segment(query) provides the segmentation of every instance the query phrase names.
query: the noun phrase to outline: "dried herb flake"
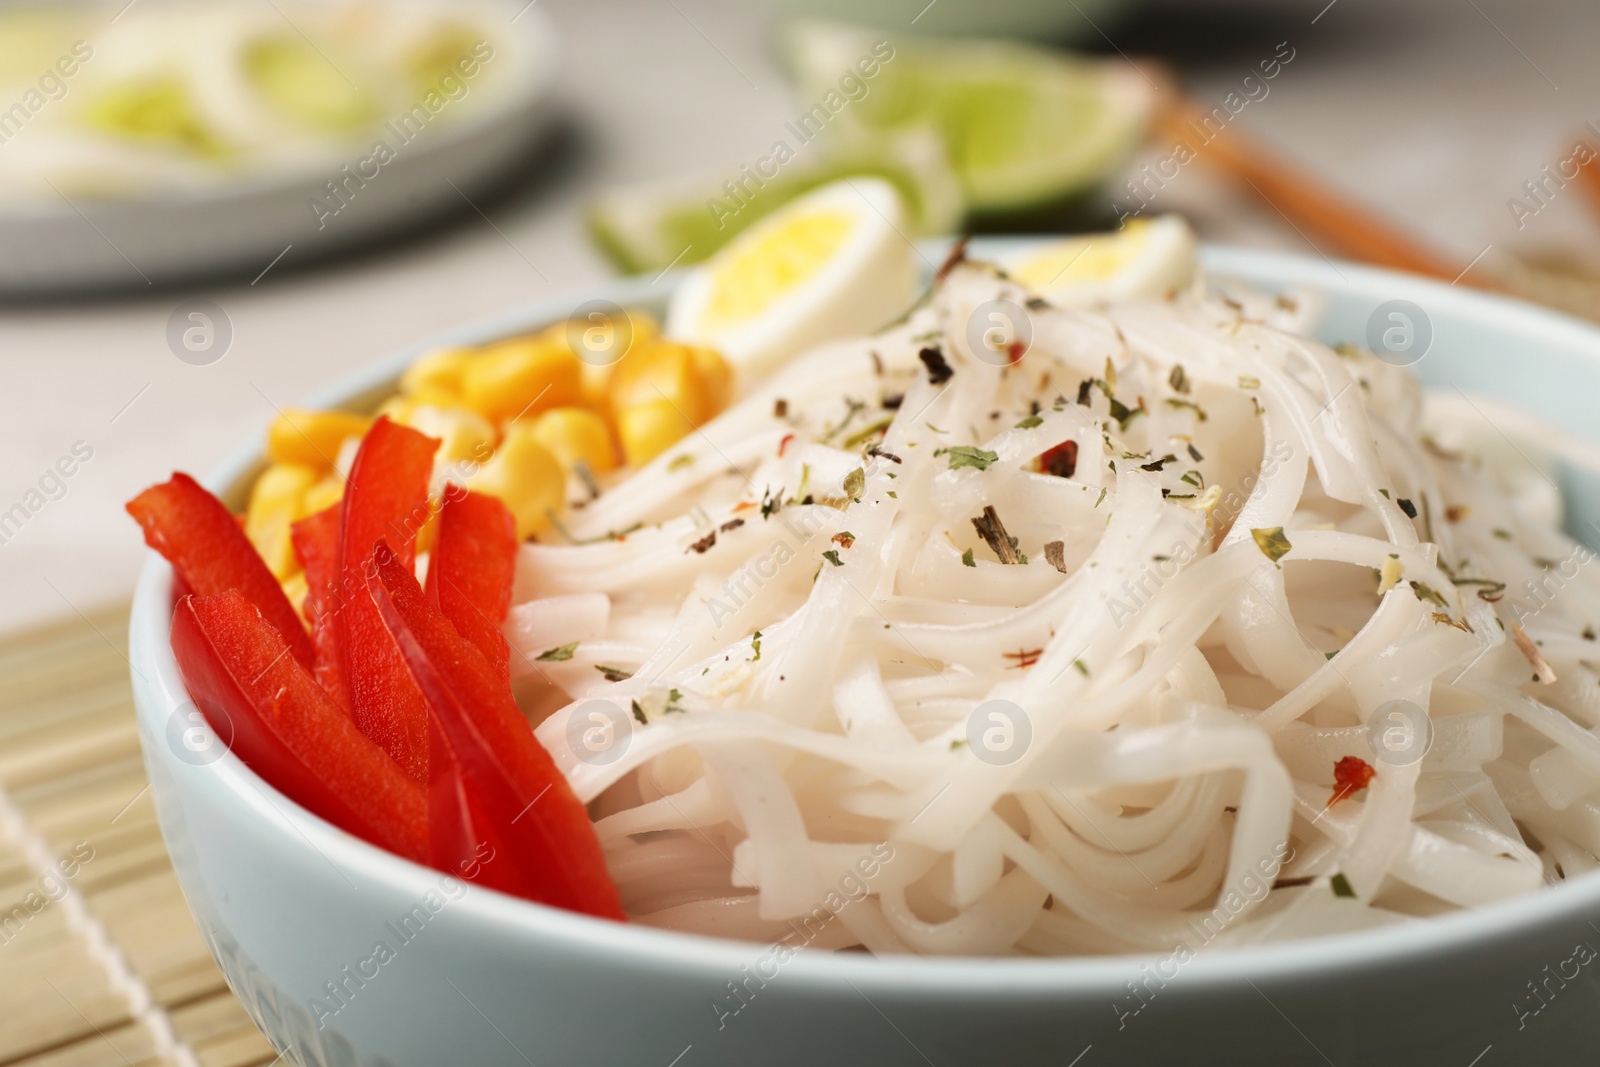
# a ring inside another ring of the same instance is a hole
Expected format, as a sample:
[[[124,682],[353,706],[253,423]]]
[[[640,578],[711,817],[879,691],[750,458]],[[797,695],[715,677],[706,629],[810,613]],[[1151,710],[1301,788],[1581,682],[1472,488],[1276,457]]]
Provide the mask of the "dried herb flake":
[[[857,467],[850,471],[844,479],[843,486],[846,496],[853,500],[859,500],[864,491],[865,479],[863,468]]]
[[[1251,528],[1252,537],[1264,555],[1275,564],[1292,549],[1292,545],[1285,535],[1282,526],[1267,528]]]
[[[1198,404],[1186,399],[1174,397],[1169,397],[1164,401],[1167,406],[1177,409],[1189,409],[1194,411],[1199,422],[1207,422],[1207,414]]]
[[[954,470],[966,467],[972,467],[985,471],[999,458],[997,453],[972,446],[953,446],[953,447],[937,449],[933,455],[948,455],[949,470]]]
[[[973,526],[995,554],[1001,563],[1009,565],[1025,563],[1027,558],[1018,552],[1018,540],[1008,534],[994,507],[990,505],[986,505],[981,516],[971,519]]]
[[[1440,593],[1425,583],[1413,579],[1408,584],[1418,599],[1430,602],[1441,608],[1448,608],[1448,603]]]
[[[937,347],[924,347],[918,351],[918,358],[926,367],[931,385],[941,385],[948,381],[953,376],[954,372],[945,359],[942,352]]]

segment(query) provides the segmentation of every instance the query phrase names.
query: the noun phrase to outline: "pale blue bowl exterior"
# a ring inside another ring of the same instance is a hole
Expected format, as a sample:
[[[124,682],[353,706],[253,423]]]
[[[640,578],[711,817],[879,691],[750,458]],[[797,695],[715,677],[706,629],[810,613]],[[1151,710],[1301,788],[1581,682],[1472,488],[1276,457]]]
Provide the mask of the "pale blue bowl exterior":
[[[134,597],[130,643],[141,739],[163,830],[192,912],[245,1008],[281,1049],[307,1064],[484,1067],[506,1064],[695,1067],[710,1064],[1014,1065],[1195,1064],[1414,1064],[1593,1063],[1600,1030],[1593,1013],[1599,987],[1591,967],[1559,987],[1549,981],[1582,942],[1600,949],[1600,877],[1584,876],[1561,888],[1403,929],[1198,956],[1162,987],[1137,1015],[1126,982],[1142,982],[1157,957],[1043,960],[877,959],[857,954],[802,954],[773,973],[765,948],[589,920],[473,888],[454,900],[441,891],[440,875],[367,845],[288,802],[229,754],[196,766],[169,739],[171,718],[188,701],[166,638],[173,592],[168,567],[152,554]],[[1600,395],[1600,329],[1517,302],[1344,263],[1242,250],[1207,249],[1209,271],[1269,289],[1311,284],[1327,293],[1326,340],[1360,340],[1373,307],[1397,297],[1424,307],[1437,332],[1432,352],[1417,368],[1433,384],[1455,383],[1534,409],[1575,433],[1597,437],[1593,406]],[[674,282],[629,280],[479,322],[396,355],[314,400],[357,405],[382,393],[414,355],[437,344],[480,341],[563,318],[587,296],[658,308]],[[1563,471],[1578,522],[1600,520],[1600,486],[1581,472]],[[260,462],[257,439],[208,480],[216,490],[235,489]],[[713,1006],[731,1004],[729,983],[742,983],[749,1004],[731,1016]],[[1018,248],[1018,239],[974,243],[978,256]],[[381,940],[394,959],[361,969]],[[1551,992],[1533,1001],[1529,981]],[[407,913],[415,936],[399,936]]]

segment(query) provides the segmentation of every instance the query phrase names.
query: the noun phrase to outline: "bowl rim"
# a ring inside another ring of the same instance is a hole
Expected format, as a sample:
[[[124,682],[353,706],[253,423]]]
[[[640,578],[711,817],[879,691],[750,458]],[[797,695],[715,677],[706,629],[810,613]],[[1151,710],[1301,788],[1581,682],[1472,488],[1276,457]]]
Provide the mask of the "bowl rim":
[[[1409,924],[1273,943],[1196,952],[1183,966],[1184,985],[1199,993],[1257,981],[1318,980],[1386,965],[1437,963],[1476,944],[1505,941],[1585,920],[1600,911],[1600,872],[1590,872],[1563,885]],[[130,658],[145,756],[172,769],[217,774],[223,790],[256,818],[270,820],[289,848],[311,848],[363,878],[411,897],[425,892],[439,874],[342,831],[284,797],[245,766],[230,750],[205,767],[171,766],[176,757],[157,742],[166,724],[160,718],[187,698],[167,636],[172,598],[171,570],[164,560],[151,551],[139,577],[130,617]],[[817,988],[848,983],[865,993],[938,992],[1005,999],[1021,994],[1101,993],[1120,998],[1124,983],[1174,955],[1170,952],[1057,958],[872,956],[860,953],[799,953],[782,968],[796,986]],[[1241,280],[1273,291],[1301,285],[1328,290],[1342,288],[1422,303],[1435,318],[1491,319],[1532,341],[1574,350],[1600,362],[1600,327],[1518,300],[1401,273],[1288,253],[1205,245],[1201,262],[1213,278]],[[525,939],[530,946],[553,941],[574,952],[611,954],[623,965],[701,974],[718,982],[768,953],[773,945],[603,921],[484,890],[467,894],[454,906],[462,921],[491,924],[505,936]],[[472,321],[401,349],[311,396],[308,404],[346,406],[390,384],[414,357],[434,347],[471,343],[564,318],[582,302],[601,298],[623,306],[660,303],[683,276],[682,272],[617,280]],[[201,481],[224,495],[262,462],[259,433]],[[973,240],[973,255],[998,258],[1059,237],[1012,237]],[[924,242],[924,258],[936,263],[949,241]],[[969,981],[980,969],[985,982]]]

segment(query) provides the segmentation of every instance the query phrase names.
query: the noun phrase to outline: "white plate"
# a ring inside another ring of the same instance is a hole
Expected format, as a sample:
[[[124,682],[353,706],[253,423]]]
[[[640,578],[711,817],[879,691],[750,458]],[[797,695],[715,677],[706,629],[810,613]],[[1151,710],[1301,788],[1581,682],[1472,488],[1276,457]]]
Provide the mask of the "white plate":
[[[386,132],[383,139],[396,148],[394,158],[358,187],[337,214],[318,216],[313,200],[330,201],[327,183],[372,154],[372,145],[259,179],[149,198],[121,200],[60,199],[0,211],[0,297],[59,295],[92,290],[138,289],[227,273],[252,278],[280,261],[297,265],[459,209],[471,213],[470,198],[506,175],[551,125],[559,56],[556,32],[540,11],[507,0],[495,44],[498,60],[513,67],[511,89],[455,122],[424,128],[408,143]]]

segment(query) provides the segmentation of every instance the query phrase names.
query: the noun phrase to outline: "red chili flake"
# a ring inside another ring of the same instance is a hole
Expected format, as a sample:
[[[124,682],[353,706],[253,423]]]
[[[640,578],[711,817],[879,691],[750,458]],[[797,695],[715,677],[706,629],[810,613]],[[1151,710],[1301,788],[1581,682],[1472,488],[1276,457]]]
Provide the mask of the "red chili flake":
[[[1003,657],[1016,660],[1015,664],[1009,665],[1007,669],[1025,669],[1034,666],[1042,655],[1043,649],[1021,650],[1015,652],[1002,652]]]
[[[1039,459],[1041,472],[1056,476],[1070,478],[1075,472],[1079,449],[1076,441],[1068,440],[1044,452]]]
[[[1335,762],[1334,771],[1336,786],[1327,806],[1330,807],[1360,790],[1368,787],[1376,775],[1376,770],[1364,760],[1356,756],[1346,756]]]
[[[778,456],[782,458],[790,442],[794,440],[795,434],[786,434],[780,441],[778,452]]]
[[[1008,351],[1010,364],[1016,364],[1022,359],[1026,352],[1027,348],[1023,341],[1018,340],[1011,343]]]

